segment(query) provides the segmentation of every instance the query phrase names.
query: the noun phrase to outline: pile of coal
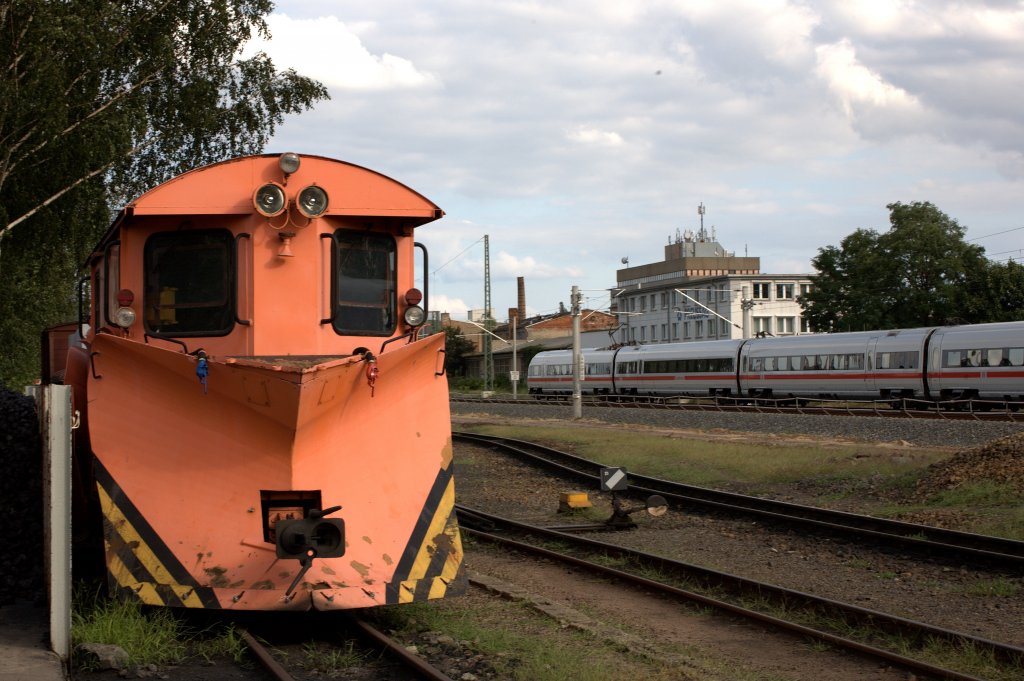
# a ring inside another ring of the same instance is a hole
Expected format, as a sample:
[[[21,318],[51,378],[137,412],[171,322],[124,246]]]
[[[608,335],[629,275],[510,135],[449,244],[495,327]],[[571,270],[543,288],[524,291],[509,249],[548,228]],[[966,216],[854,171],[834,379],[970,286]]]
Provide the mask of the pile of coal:
[[[1024,433],[1018,433],[996,439],[977,447],[963,449],[947,460],[930,466],[926,474],[917,484],[916,494],[918,498],[925,498],[944,491],[957,489],[963,485],[985,480],[1006,486],[1024,497]]]
[[[0,384],[0,515],[4,524],[4,541],[3,556],[0,560],[0,605],[21,601],[41,602],[45,599],[44,543],[42,485],[42,457],[38,421],[34,399],[17,392],[11,391]]]

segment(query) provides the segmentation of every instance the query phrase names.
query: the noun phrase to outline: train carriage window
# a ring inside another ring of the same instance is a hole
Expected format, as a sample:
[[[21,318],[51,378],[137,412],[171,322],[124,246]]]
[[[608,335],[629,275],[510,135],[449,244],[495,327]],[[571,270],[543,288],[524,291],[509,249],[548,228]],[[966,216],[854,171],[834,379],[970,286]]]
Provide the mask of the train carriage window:
[[[1024,348],[1009,348],[1007,352],[1010,366],[1024,366]]]
[[[397,251],[395,241],[390,235],[337,230],[334,234],[334,249],[332,287],[333,308],[332,323],[334,330],[339,334],[387,336],[394,332],[397,319],[397,282],[396,265]]]
[[[877,353],[875,357],[876,368],[881,369],[917,369],[919,360],[919,351],[903,351],[901,352],[887,352]]]
[[[230,332],[234,325],[235,251],[232,233],[223,229],[158,232],[147,239],[144,249],[145,282],[144,286],[145,328],[150,332],[173,336],[222,336]]]
[[[944,353],[943,362],[943,367],[958,367],[961,363],[961,351],[957,350],[949,351]]]

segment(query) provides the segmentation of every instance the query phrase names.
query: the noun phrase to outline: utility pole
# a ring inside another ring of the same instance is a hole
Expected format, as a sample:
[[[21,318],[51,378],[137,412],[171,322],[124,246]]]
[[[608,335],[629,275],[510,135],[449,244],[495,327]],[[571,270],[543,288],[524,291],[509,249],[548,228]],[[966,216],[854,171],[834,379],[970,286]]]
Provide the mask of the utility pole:
[[[584,365],[581,351],[580,326],[580,318],[581,312],[580,308],[581,296],[578,286],[574,285],[571,292],[572,333],[573,347],[573,419],[582,419],[582,406],[581,385],[584,374]]]
[[[491,312],[491,285],[489,251],[489,235],[484,235],[484,317],[483,321],[485,330],[493,333],[494,323]],[[484,334],[483,343],[484,364],[483,368],[484,380],[484,392],[493,391],[494,367],[491,334]]]
[[[517,390],[519,379],[519,369],[517,359],[517,332],[518,310],[516,310],[516,313],[512,315],[511,321],[512,337],[512,369],[510,375],[513,391],[513,400],[518,399]]]
[[[750,338],[751,322],[751,311],[754,305],[754,301],[748,297],[749,290],[747,286],[741,286],[741,299],[742,321],[743,326],[742,335],[744,339]]]

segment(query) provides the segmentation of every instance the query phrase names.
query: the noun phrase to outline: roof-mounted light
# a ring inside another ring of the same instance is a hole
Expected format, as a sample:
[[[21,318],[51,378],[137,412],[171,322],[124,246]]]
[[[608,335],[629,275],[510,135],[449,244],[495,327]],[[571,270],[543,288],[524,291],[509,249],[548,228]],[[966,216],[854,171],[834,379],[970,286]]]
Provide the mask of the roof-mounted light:
[[[286,178],[298,170],[300,165],[300,159],[299,155],[293,152],[288,152],[281,155],[279,159],[279,167],[285,176]]]
[[[258,213],[266,217],[273,217],[283,213],[287,206],[287,202],[285,192],[283,187],[276,183],[268,183],[259,187],[254,194],[253,199],[253,204]]]
[[[296,203],[300,213],[307,218],[313,218],[318,217],[324,213],[328,207],[328,196],[325,190],[315,185],[311,185],[303,189],[299,194]]]

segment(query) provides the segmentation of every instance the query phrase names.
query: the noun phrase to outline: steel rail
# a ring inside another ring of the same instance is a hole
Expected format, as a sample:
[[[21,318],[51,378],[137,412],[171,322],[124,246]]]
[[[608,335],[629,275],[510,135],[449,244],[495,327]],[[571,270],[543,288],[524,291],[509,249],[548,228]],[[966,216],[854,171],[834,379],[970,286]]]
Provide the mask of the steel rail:
[[[367,636],[379,645],[384,647],[388,653],[400,660],[402,664],[418,673],[421,677],[430,681],[453,681],[450,677],[442,672],[422,658],[410,652],[400,643],[391,638],[371,624],[360,618],[353,618],[354,624]]]
[[[254,654],[257,659],[270,674],[279,681],[295,681],[294,677],[272,656],[267,648],[263,645],[245,629],[239,629],[240,635],[250,651]]]
[[[698,506],[732,514],[739,513],[758,516],[769,520],[812,527],[832,534],[841,533],[927,553],[932,558],[945,556],[971,559],[978,564],[1018,570],[1024,569],[1024,542],[1003,538],[958,531],[749,496],[629,473],[631,493],[640,495],[659,494],[671,502],[689,507]],[[597,487],[602,464],[568,453],[526,441],[453,431],[453,440],[498,448]]]
[[[422,658],[410,652],[399,642],[393,639],[363,619],[351,616],[351,622],[371,641],[400,662],[404,667],[413,671],[421,678],[430,681],[453,681],[450,677],[442,672]],[[296,681],[294,677],[270,654],[269,650],[245,629],[240,629],[240,634],[244,642],[260,663],[278,681]]]
[[[876,611],[840,602],[649,554],[568,533],[518,522],[457,504],[461,527],[467,534],[592,570],[652,589],[791,632],[823,641],[913,670],[957,681],[979,681],[979,677],[944,668],[891,651],[802,624],[786,620],[692,591],[686,590],[570,555],[498,535],[491,531],[476,529],[472,525],[482,525],[491,530],[499,527],[600,552],[645,562],[660,568],[697,578],[703,583],[727,588],[734,594],[752,593],[759,597],[768,595],[787,604],[800,603],[816,612],[840,613],[857,622],[868,623],[887,631],[911,635],[917,640],[942,640],[954,645],[968,645],[977,650],[990,651],[995,658],[1015,666],[1024,664],[1024,649]]]

